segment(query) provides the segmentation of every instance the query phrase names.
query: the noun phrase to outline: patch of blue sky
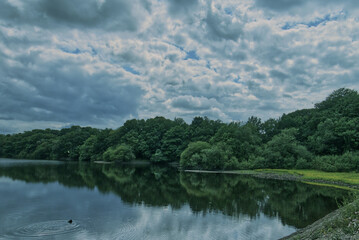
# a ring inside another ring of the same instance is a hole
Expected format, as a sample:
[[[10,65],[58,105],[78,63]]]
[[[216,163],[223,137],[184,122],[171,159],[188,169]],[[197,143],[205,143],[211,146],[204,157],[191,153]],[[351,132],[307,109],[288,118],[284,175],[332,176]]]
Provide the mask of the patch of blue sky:
[[[200,59],[196,52],[196,50],[193,50],[187,51],[181,46],[174,43],[169,42],[165,42],[177,48],[183,52],[187,53],[186,54],[185,58],[183,59],[186,60],[191,59],[195,60],[199,60]]]
[[[126,71],[131,73],[135,75],[140,75],[140,72],[137,71],[132,68],[131,66],[126,65],[122,67],[124,68],[123,69]]]
[[[287,22],[284,26],[281,27],[282,30],[288,30],[293,28],[298,24],[294,23],[291,23]]]
[[[227,7],[228,8],[224,8],[224,12],[228,15],[233,15],[233,13],[232,9]]]
[[[210,61],[207,61],[206,68],[212,70],[217,73],[217,69],[216,68],[212,68],[211,63],[210,65]]]
[[[183,59],[186,60],[191,59],[195,60],[199,60],[200,59],[195,50],[186,51],[183,47],[174,43],[168,42],[167,41],[165,42],[177,48],[183,52],[187,53],[186,54],[185,58]]]
[[[186,57],[183,59],[186,60],[191,59],[198,60],[200,59],[195,50],[191,50],[191,51],[186,52]]]
[[[169,42],[165,42],[181,50],[182,51],[184,51],[184,48],[182,46]]]
[[[322,23],[324,23],[330,21],[334,21],[338,19],[338,16],[333,16],[332,18],[329,14],[327,15],[323,18],[318,18],[313,21],[312,21],[304,25],[307,25],[309,27],[316,27]]]
[[[295,28],[298,25],[304,25],[308,27],[308,28],[312,27],[316,27],[320,25],[321,24],[326,24],[327,22],[334,21],[338,20],[341,16],[345,16],[344,10],[343,12],[342,10],[339,14],[333,15],[328,14],[321,18],[316,18],[315,20],[307,22],[287,22],[280,28],[283,30],[287,30]]]
[[[240,83],[240,79],[241,79],[239,75],[233,80],[235,83]]]
[[[211,69],[210,61],[207,61],[206,67],[209,69]]]
[[[92,56],[97,55],[97,53],[96,49],[91,46],[90,45],[91,50],[91,54]]]
[[[77,49],[71,49],[63,47],[61,47],[60,50],[62,50],[64,52],[74,54],[80,54],[81,53],[80,49],[76,48]]]

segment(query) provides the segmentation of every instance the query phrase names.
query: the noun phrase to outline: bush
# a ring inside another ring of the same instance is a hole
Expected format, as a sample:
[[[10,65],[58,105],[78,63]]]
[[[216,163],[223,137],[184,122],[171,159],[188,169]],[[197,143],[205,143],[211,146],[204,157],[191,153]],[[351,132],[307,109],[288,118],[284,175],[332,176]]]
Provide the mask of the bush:
[[[237,164],[237,168],[240,169],[244,170],[253,169],[254,167],[254,166],[253,162],[249,161],[245,161],[247,160],[243,161]]]
[[[299,159],[305,159],[308,161],[312,156],[310,152],[304,146],[300,145],[299,141],[295,137],[298,131],[293,128],[289,128],[291,129],[287,129],[280,131],[282,132],[276,135],[265,145],[262,156],[264,157],[267,162],[265,167],[274,168],[280,168],[289,169],[295,167]]]
[[[135,159],[135,156],[132,151],[132,148],[127,145],[123,144],[122,144],[115,147],[111,147],[106,150],[103,155],[103,160],[106,161],[118,161],[122,162],[127,161],[131,161]]]
[[[203,157],[203,155],[202,151],[206,149],[208,149],[212,146],[209,143],[200,141],[190,143],[187,148],[183,151],[180,157],[180,166],[186,168],[198,168],[196,167],[203,165],[201,164]]]
[[[249,164],[250,162],[253,169],[258,169],[269,168],[269,161],[265,158],[261,156],[251,156],[248,161],[249,161]]]
[[[297,161],[297,163],[295,165],[295,169],[307,169],[311,168],[311,166],[307,159],[301,158],[300,157]]]
[[[358,171],[359,169],[359,152],[347,152],[342,155],[338,157],[337,161],[335,161],[335,165],[339,172],[340,171]]]
[[[351,171],[358,171],[359,169],[359,152],[347,152],[342,155],[333,155],[319,156],[314,159],[313,164],[313,168],[324,171],[331,172],[340,171],[338,172]]]
[[[157,149],[155,153],[155,154],[152,155],[150,161],[153,162],[165,162],[169,160],[164,156],[162,151],[159,149]]]
[[[217,146],[212,146],[211,148],[203,150],[202,152],[203,154],[201,165],[203,169],[212,170],[218,169],[222,169],[224,164],[224,163],[228,157],[226,156],[224,151]]]
[[[224,144],[219,144],[211,146],[209,143],[198,141],[199,142],[190,143],[188,147],[184,151],[181,155],[180,165],[185,168],[198,169],[208,170],[229,169],[238,169],[238,160],[235,156],[230,158],[230,153]]]
[[[307,169],[311,168],[310,164],[307,160],[303,158],[299,158],[296,163],[295,168],[298,169]]]
[[[313,165],[312,165],[314,169],[330,172],[334,172],[338,170],[337,169],[335,165],[335,159],[338,157],[333,155],[328,155],[326,156],[318,156],[314,158]]]

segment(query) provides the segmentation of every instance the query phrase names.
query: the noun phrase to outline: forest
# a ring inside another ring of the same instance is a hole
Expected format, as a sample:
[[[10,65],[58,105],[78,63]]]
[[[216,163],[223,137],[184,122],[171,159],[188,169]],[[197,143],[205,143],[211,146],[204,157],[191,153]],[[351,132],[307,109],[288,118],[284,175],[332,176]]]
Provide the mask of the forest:
[[[0,135],[0,157],[5,158],[62,160],[71,161],[106,161],[127,162],[140,159],[154,163],[178,163],[181,168],[186,169],[219,170],[272,168],[281,169],[315,169],[325,171],[359,171],[359,95],[357,91],[345,88],[341,88],[334,91],[321,102],[315,104],[313,108],[299,110],[283,115],[277,119],[271,118],[265,121],[252,115],[245,123],[240,121],[228,123],[203,117],[195,117],[189,125],[181,117],[172,120],[161,117],[157,117],[149,119],[134,119],[126,121],[122,126],[116,129],[99,129],[88,127],[73,126],[59,130],[48,129],[27,131],[23,133]]]

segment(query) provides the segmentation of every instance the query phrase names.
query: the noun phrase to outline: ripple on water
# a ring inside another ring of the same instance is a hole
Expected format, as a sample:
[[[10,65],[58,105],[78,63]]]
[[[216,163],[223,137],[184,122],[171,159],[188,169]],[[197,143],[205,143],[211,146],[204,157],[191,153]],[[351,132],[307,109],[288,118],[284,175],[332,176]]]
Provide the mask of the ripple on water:
[[[71,224],[66,220],[52,220],[54,221],[49,221],[33,223],[25,226],[20,227],[7,234],[7,237],[41,237],[52,236],[62,234],[71,233],[80,230],[80,224],[75,221],[74,220]]]
[[[123,222],[123,224],[117,229],[115,234],[113,237],[113,239],[120,240],[133,240],[138,239],[138,230],[135,226],[131,219],[126,220],[128,221]]]

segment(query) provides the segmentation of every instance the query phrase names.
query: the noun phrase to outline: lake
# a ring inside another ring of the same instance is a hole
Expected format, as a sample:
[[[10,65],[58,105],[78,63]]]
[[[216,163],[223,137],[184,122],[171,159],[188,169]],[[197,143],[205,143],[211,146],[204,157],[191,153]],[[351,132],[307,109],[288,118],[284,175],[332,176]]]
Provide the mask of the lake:
[[[163,240],[168,239],[278,239],[310,224],[334,210],[338,208],[338,204],[349,192],[333,188],[316,186],[297,182],[262,179],[242,175],[186,173],[179,172],[176,168],[152,165],[115,165],[80,163],[66,163],[54,161],[41,161],[0,159],[0,239],[143,239]]]

